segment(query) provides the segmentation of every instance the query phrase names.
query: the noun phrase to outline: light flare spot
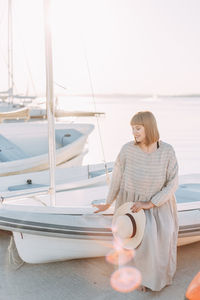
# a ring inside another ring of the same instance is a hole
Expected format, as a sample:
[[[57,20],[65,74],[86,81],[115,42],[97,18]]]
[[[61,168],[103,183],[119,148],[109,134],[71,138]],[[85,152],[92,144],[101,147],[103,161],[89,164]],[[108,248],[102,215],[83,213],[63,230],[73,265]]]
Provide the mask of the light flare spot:
[[[117,265],[124,265],[133,259],[133,258],[135,254],[134,250],[123,249],[123,248],[119,250],[111,250],[106,256],[106,261],[112,264]]]
[[[113,248],[118,251],[119,251],[123,249],[123,243],[121,239],[119,238],[115,238],[113,242]]]
[[[200,272],[198,272],[196,276],[193,279],[189,285],[185,295],[188,300],[199,300],[200,298]]]
[[[141,274],[136,268],[130,267],[123,267],[121,268],[120,268],[111,275],[110,283],[113,289],[114,289],[119,292],[126,293],[130,292],[138,288],[141,284],[142,278]]]

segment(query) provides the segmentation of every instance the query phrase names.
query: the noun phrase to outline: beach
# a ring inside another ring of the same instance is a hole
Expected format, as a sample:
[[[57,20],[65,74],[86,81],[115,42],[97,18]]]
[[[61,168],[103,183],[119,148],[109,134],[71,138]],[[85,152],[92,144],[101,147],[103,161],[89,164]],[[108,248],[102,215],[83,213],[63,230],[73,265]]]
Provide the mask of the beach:
[[[0,262],[1,266],[0,270],[0,299],[5,300],[35,300],[56,299],[61,300],[72,299],[76,300],[81,299],[134,299],[139,300],[152,299],[169,300],[167,299],[179,300],[183,300],[188,285],[200,269],[200,242],[189,245],[178,247],[177,270],[172,285],[164,288],[161,292],[155,292],[149,291],[145,292],[133,291],[127,294],[116,292],[110,285],[110,277],[112,273],[117,268],[107,263],[104,258],[97,258],[83,259],[45,264],[28,264],[24,263],[18,270],[15,264],[9,264],[7,248],[9,244],[10,236],[7,232],[0,231]]]

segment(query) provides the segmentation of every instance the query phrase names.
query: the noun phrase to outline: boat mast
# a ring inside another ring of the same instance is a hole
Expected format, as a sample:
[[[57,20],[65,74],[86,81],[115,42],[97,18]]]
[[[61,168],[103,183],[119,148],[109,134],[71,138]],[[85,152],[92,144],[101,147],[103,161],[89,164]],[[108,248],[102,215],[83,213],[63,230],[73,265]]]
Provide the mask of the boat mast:
[[[12,0],[8,0],[8,97],[9,103],[12,103],[13,105],[13,88],[14,84],[13,79],[13,40],[12,23]]]
[[[48,121],[48,132],[49,154],[49,162],[50,182],[50,186],[49,190],[51,206],[55,205],[56,198],[55,187],[55,176],[56,162],[55,139],[54,116],[55,111],[54,104],[53,78],[53,70],[52,47],[51,33],[50,12],[50,0],[43,0],[44,12],[44,18],[45,40],[45,49],[46,71],[46,106]]]

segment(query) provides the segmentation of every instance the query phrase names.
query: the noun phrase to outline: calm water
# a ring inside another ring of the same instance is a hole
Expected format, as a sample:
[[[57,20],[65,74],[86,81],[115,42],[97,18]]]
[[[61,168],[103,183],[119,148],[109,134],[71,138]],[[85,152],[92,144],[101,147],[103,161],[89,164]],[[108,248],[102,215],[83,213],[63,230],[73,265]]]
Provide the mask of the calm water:
[[[149,110],[153,112],[157,119],[161,140],[166,142],[172,144],[176,152],[179,164],[180,174],[193,173],[200,173],[200,98],[154,98],[138,99],[130,97],[116,97],[106,98],[95,98],[96,106],[96,111],[101,111],[106,113],[105,117],[99,118],[99,122],[100,132],[98,129],[96,118],[78,118],[75,122],[87,122],[95,124],[95,130],[90,136],[88,144],[89,152],[84,159],[84,164],[99,162],[103,161],[102,149],[100,139],[101,135],[106,161],[114,160],[123,144],[133,139],[130,125],[129,125],[132,115],[141,110]],[[94,104],[92,100],[88,98],[71,98],[59,99],[60,106],[65,109],[84,110],[94,110]]]

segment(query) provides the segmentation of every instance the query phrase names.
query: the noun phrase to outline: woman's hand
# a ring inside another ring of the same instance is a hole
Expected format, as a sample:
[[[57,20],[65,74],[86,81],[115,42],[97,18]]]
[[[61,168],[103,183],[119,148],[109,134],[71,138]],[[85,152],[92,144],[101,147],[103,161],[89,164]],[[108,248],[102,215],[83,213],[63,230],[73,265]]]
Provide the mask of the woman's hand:
[[[98,208],[98,210],[93,213],[96,213],[101,212],[106,210],[112,205],[108,204],[93,204],[93,206]]]
[[[139,202],[135,202],[131,208],[131,211],[135,213],[139,212],[141,209],[149,209],[155,206],[154,205],[151,201],[144,202],[142,201],[137,201]]]

